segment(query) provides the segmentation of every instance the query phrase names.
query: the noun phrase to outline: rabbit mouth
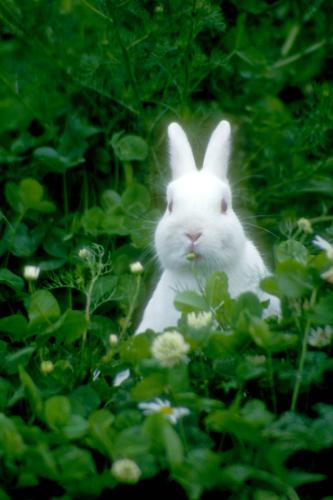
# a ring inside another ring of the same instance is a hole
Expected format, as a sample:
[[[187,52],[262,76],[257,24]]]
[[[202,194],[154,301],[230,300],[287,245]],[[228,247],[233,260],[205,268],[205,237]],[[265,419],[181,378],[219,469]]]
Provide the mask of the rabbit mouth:
[[[186,259],[191,262],[196,262],[202,259],[203,258],[200,254],[196,252],[192,249],[193,250],[189,250],[185,255]]]

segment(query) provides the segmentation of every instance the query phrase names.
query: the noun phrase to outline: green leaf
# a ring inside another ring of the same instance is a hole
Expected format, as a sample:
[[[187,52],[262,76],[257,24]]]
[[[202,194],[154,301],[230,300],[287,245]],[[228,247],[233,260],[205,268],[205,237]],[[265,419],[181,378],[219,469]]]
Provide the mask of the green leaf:
[[[114,134],[111,140],[111,144],[117,157],[122,161],[131,161],[135,160],[142,161],[146,159],[148,155],[148,146],[145,140],[138,136],[134,135],[128,135],[122,136],[118,133]]]
[[[141,213],[147,212],[150,206],[151,200],[150,193],[146,187],[138,183],[134,183],[126,189],[122,195],[121,200],[121,205],[125,213],[137,215]]]
[[[83,416],[88,416],[92,411],[97,409],[101,402],[101,400],[98,394],[92,387],[88,385],[84,385],[77,388],[71,393],[70,398],[73,413]]]
[[[24,286],[24,280],[20,277],[10,271],[11,270],[5,269],[1,269],[0,272],[0,284],[4,284],[16,291],[20,291],[23,290]]]
[[[79,439],[86,435],[89,428],[89,425],[86,419],[85,419],[80,415],[71,415],[68,420],[66,424],[62,427],[62,431],[65,436],[69,439],[74,440]]]
[[[56,330],[51,333],[55,335],[57,341],[64,341],[65,345],[70,345],[85,334],[88,328],[89,323],[83,311],[72,310],[68,309],[64,314],[60,326]]]
[[[181,311],[185,313],[195,312],[202,311],[207,311],[208,307],[206,302],[203,296],[196,292],[191,290],[187,290],[185,291],[177,292],[174,303],[176,308]]]
[[[101,409],[94,412],[90,415],[88,420],[89,426],[89,433],[92,440],[93,440],[94,446],[97,446],[99,450],[106,455],[111,458],[113,452],[113,448],[114,430],[112,429],[112,425],[114,421],[114,417],[109,410],[105,409]]]
[[[252,292],[245,292],[239,295],[235,301],[232,305],[232,317],[234,322],[237,322],[237,319],[246,311],[252,316],[261,317],[263,308],[258,297]]]
[[[27,330],[27,326],[28,324],[26,319],[23,315],[17,314],[11,316],[5,317],[0,319],[0,331],[4,332],[10,335],[11,339],[17,341],[15,340],[20,340],[24,338],[26,334]]]
[[[45,419],[50,428],[55,429],[63,427],[67,424],[71,415],[71,404],[69,399],[64,396],[59,395],[51,397],[45,401],[44,409],[44,413]]]
[[[85,480],[90,477],[92,478],[96,476],[96,467],[93,459],[91,453],[87,450],[73,446],[68,446],[64,445],[57,448],[53,453],[53,455],[58,465],[60,472],[59,472],[62,482],[66,483],[67,481],[74,482]]]
[[[44,213],[50,213],[55,211],[55,205],[51,202],[43,200],[44,190],[43,186],[36,180],[31,178],[24,178],[18,185],[11,183],[7,183],[5,190],[7,200],[14,210],[22,215],[29,209]]]
[[[283,262],[287,260],[294,260],[302,264],[306,264],[308,260],[308,252],[305,246],[298,241],[290,239],[286,241],[279,244],[275,249],[275,255],[277,262]]]
[[[267,293],[277,297],[281,298],[282,294],[280,289],[277,283],[277,279],[273,276],[270,276],[265,278],[260,281],[260,288]]]
[[[183,461],[184,457],[184,451],[182,443],[177,433],[166,420],[163,425],[162,433],[167,459],[171,469],[175,468],[180,465]]]
[[[130,458],[135,460],[136,458],[141,456],[144,457],[149,451],[149,443],[140,426],[136,426],[125,429],[117,434],[114,439],[113,446],[113,458],[116,459],[124,457]]]
[[[183,463],[179,465],[173,473],[174,476],[183,487],[187,493],[189,498],[199,500],[202,496],[203,489],[212,489],[220,483],[221,473],[221,457],[216,453],[207,448],[199,447],[190,449]]]
[[[139,335],[132,337],[125,342],[120,345],[120,350],[121,360],[126,364],[135,365],[143,359],[150,357],[150,344],[148,338],[144,335]]]
[[[29,327],[40,325],[50,324],[58,319],[61,313],[60,308],[57,301],[53,295],[47,290],[37,290],[31,297],[28,305]]]
[[[254,318],[251,323],[249,329],[250,334],[254,342],[260,347],[268,351],[273,352],[280,352],[294,347],[298,344],[299,340],[298,336],[294,334],[274,332],[270,331],[268,324],[264,321],[256,318]]]
[[[276,282],[278,287],[282,294],[289,298],[298,298],[303,296],[311,290],[312,290],[312,281],[310,275],[308,274],[305,266],[299,262],[289,260],[277,263],[276,272]]]
[[[145,401],[161,395],[165,387],[167,380],[165,374],[156,372],[146,377],[142,380],[137,383],[132,389],[131,394],[134,400],[139,401]]]
[[[205,290],[205,297],[207,302],[209,306],[215,309],[219,307],[223,303],[226,298],[229,298],[228,287],[228,279],[226,274],[221,272],[216,272],[211,274],[207,280]]]
[[[24,369],[21,365],[19,369],[20,380],[25,391],[26,396],[30,404],[32,410],[34,414],[40,417],[42,413],[43,407],[43,403],[40,391],[30,376]]]
[[[36,349],[34,346],[26,346],[15,351],[7,355],[5,359],[5,369],[8,374],[12,374],[18,372],[20,366],[24,367],[28,364],[30,359],[32,355]]]
[[[16,459],[21,457],[25,451],[26,447],[22,438],[22,437],[13,421],[2,413],[0,413],[0,444],[1,456],[8,460],[9,459]]]
[[[13,236],[9,236],[9,250],[17,257],[29,257],[33,255],[36,251],[44,235],[45,231],[44,227],[40,225],[29,231],[27,224],[21,223],[17,228]]]
[[[101,277],[97,280],[93,289],[92,296],[92,301],[97,302],[104,298],[108,297],[115,296],[117,281],[118,283],[118,277],[111,275]]]
[[[314,307],[311,315],[311,319],[318,324],[324,325],[328,325],[333,324],[333,293],[330,293],[325,296],[321,297]]]
[[[34,157],[42,164],[46,166],[48,171],[53,172],[60,173],[64,173],[69,167],[73,166],[73,162],[64,156],[63,156],[57,151],[53,148],[45,146],[38,148],[34,151]]]

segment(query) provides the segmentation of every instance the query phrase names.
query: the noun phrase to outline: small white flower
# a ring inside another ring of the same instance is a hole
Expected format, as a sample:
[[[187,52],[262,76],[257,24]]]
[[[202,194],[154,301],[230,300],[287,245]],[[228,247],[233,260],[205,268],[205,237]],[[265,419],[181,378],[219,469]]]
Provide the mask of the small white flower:
[[[333,284],[333,266],[326,271],[321,274],[321,278],[330,283],[331,284]]]
[[[315,329],[311,329],[310,332],[308,339],[308,343],[310,346],[320,348],[328,346],[331,342],[333,338],[333,329],[329,326],[328,325],[323,328],[319,327]]]
[[[141,263],[141,262],[138,261],[131,264],[130,265],[130,271],[134,274],[141,274],[143,271],[143,267]]]
[[[121,385],[124,381],[128,379],[130,375],[130,371],[129,369],[125,369],[117,374],[114,379],[113,384],[114,387],[117,387]]]
[[[172,407],[170,402],[167,400],[163,400],[157,397],[154,401],[150,402],[143,402],[138,405],[145,415],[151,415],[149,414],[159,413],[165,416],[170,422],[174,424],[182,417],[190,414],[190,409],[183,407]]]
[[[120,459],[114,462],[112,465],[111,471],[113,475],[119,482],[131,484],[135,484],[139,479],[141,475],[141,470],[137,464],[134,460],[123,458],[125,459]]]
[[[110,334],[109,337],[109,343],[112,347],[116,346],[119,342],[119,339],[117,335],[115,334]]]
[[[87,247],[82,247],[79,251],[78,256],[83,259],[88,259],[90,257],[91,253],[90,249],[86,248]]]
[[[153,358],[159,362],[161,366],[166,367],[171,367],[180,362],[187,361],[187,357],[186,355],[190,349],[190,346],[185,341],[182,335],[178,332],[174,330],[175,331],[168,331],[159,335],[154,340],[151,347],[151,351]]]
[[[47,374],[51,373],[54,369],[54,365],[52,361],[48,360],[46,360],[41,362],[40,369],[43,372],[41,373]]]
[[[38,279],[40,272],[40,267],[36,266],[28,265],[24,267],[23,274],[24,278],[29,281],[36,280]]]
[[[317,235],[313,241],[313,244],[325,252],[328,258],[328,259],[333,260],[333,245],[323,238]]]
[[[311,223],[308,219],[304,218],[300,218],[297,222],[298,227],[304,232],[308,234],[309,234],[313,233],[313,229]]]
[[[194,329],[199,329],[203,328],[207,326],[211,323],[212,319],[212,313],[210,312],[200,312],[197,314],[193,312],[189,314],[188,313],[187,320],[188,325]]]

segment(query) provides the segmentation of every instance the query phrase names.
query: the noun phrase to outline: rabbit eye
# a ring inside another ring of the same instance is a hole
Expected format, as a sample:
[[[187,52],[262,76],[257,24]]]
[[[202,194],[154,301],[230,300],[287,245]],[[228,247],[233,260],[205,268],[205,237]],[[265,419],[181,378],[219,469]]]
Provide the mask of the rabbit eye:
[[[168,211],[171,213],[173,209],[173,203],[174,202],[170,201],[167,206]]]
[[[221,213],[226,213],[228,207],[227,202],[223,199],[222,198],[221,205]]]

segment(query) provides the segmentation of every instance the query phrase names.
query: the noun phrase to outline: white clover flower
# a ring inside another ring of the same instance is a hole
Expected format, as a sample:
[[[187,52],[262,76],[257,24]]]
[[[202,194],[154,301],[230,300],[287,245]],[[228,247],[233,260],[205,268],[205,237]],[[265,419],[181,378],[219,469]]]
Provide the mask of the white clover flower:
[[[157,397],[154,401],[150,402],[145,402],[139,403],[138,407],[142,410],[145,415],[151,415],[149,414],[159,413],[165,416],[170,422],[174,424],[182,417],[190,414],[190,409],[183,407],[172,407],[170,402],[167,400],[163,400]]]
[[[31,265],[28,265],[24,267],[23,274],[24,278],[29,281],[37,280],[40,274],[40,267]]]
[[[47,374],[51,373],[54,369],[54,365],[52,361],[48,360],[44,360],[46,361],[42,361],[40,365],[40,370],[43,372],[41,373]]]
[[[187,315],[187,322],[189,326],[195,329],[199,329],[203,328],[207,326],[211,323],[213,317],[211,312],[200,312],[196,314],[196,313],[193,312]]]
[[[111,471],[113,475],[119,482],[131,484],[135,484],[139,479],[141,475],[141,470],[137,464],[137,463],[130,459],[125,458],[121,459],[115,461],[112,465]]]
[[[333,245],[323,238],[317,235],[313,241],[313,244],[317,247],[325,252],[328,258],[328,259],[333,260]]]
[[[141,262],[138,261],[131,264],[130,265],[130,271],[134,274],[140,274],[142,273],[144,268],[143,267],[141,263]]]
[[[115,334],[110,334],[109,337],[109,344],[113,347],[117,345],[118,345],[119,341],[119,339],[117,335]]]
[[[79,250],[79,254],[78,252],[79,257],[83,259],[87,259],[91,256],[91,252],[89,248],[85,247],[83,247]]]
[[[328,325],[323,328],[319,327],[315,329],[311,329],[310,332],[308,339],[308,344],[313,347],[320,348],[328,346],[331,342],[333,338],[333,329],[329,326]]]
[[[297,222],[298,227],[304,232],[308,234],[309,234],[313,233],[313,229],[311,223],[308,219],[304,218],[300,218]]]
[[[157,336],[154,340],[151,347],[151,351],[153,358],[159,362],[161,366],[166,367],[171,367],[180,362],[187,361],[187,357],[186,355],[190,349],[190,346],[185,341],[183,337],[179,332],[174,330],[175,331],[168,331]]]
[[[130,375],[130,371],[129,369],[125,369],[117,374],[114,379],[113,384],[114,387],[117,387],[121,385],[124,381],[128,379]]]

